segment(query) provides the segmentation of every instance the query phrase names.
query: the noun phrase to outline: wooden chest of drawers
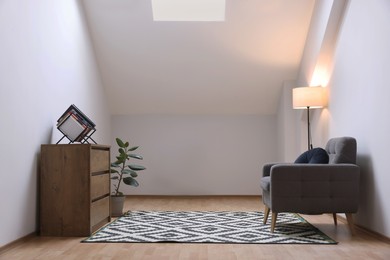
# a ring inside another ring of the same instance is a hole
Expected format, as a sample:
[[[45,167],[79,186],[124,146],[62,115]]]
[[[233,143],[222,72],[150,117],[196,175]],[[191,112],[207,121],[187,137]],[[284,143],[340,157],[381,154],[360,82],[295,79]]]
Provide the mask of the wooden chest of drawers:
[[[93,232],[106,223],[111,221],[110,210],[110,147],[102,145],[82,144],[61,144],[57,145],[41,145],[41,152],[40,177],[40,232],[42,236],[88,236]]]

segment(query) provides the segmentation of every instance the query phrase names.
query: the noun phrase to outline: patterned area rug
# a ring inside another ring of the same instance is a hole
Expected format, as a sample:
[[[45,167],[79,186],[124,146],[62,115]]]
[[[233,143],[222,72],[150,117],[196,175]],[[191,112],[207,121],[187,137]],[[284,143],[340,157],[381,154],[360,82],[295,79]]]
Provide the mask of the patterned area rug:
[[[287,213],[279,213],[276,227],[274,233],[270,233],[270,217],[267,224],[263,226],[263,212],[232,212],[222,211],[218,212],[206,211],[131,211],[99,230],[90,237],[81,242],[94,242],[143,243],[166,242],[191,243],[244,243],[267,244],[338,244],[319,230],[310,224],[297,214]]]

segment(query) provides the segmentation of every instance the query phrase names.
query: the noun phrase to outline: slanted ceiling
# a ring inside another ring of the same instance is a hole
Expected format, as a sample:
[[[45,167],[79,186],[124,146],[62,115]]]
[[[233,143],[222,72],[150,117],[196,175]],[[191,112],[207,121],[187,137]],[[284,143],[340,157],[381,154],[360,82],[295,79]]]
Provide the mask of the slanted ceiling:
[[[281,88],[284,80],[296,79],[315,0],[226,0],[226,20],[222,22],[191,22],[153,21],[151,4],[151,0],[82,0],[97,59],[112,114],[225,114],[229,115],[246,114],[268,115],[276,113]]]

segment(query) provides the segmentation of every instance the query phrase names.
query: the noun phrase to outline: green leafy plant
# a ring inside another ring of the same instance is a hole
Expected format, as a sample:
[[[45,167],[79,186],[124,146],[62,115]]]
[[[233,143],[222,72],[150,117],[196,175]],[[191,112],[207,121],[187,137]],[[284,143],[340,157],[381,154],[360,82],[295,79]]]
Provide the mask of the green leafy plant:
[[[141,171],[146,169],[144,166],[132,164],[127,164],[131,157],[132,158],[140,160],[143,160],[143,157],[137,154],[131,153],[140,147],[139,146],[129,147],[129,142],[123,142],[120,138],[116,138],[116,142],[119,147],[118,151],[120,155],[116,156],[116,161],[111,164],[111,179],[118,182],[113,184],[115,188],[113,192],[113,196],[123,196],[123,192],[119,191],[122,181],[126,184],[132,186],[137,187],[140,185],[136,179],[138,175],[137,171]]]

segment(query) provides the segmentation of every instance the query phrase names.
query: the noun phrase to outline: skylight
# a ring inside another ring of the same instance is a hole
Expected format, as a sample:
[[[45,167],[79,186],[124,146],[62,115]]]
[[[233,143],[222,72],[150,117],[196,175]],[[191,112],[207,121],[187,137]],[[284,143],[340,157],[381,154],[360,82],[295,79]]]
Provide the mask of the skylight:
[[[225,0],[151,0],[152,4],[153,16],[154,21],[225,21]]]

